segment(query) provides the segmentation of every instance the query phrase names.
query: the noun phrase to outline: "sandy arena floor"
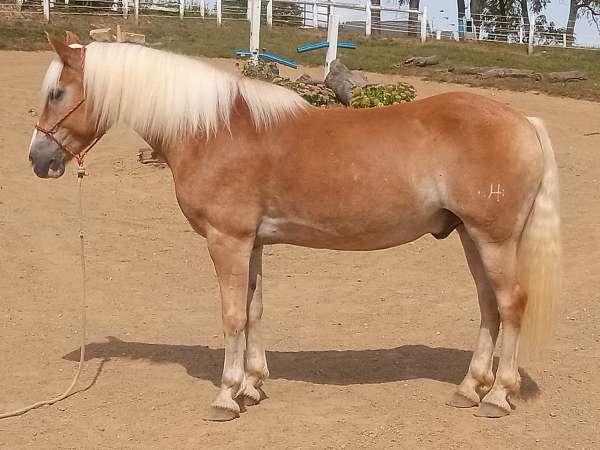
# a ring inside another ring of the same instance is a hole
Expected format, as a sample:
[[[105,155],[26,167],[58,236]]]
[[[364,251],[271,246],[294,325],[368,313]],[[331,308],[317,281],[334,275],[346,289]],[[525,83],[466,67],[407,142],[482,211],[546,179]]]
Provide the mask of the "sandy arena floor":
[[[600,104],[519,92],[482,91],[548,123],[555,144],[562,183],[565,257],[564,292],[556,348],[540,362],[523,363],[524,393],[511,417],[495,420],[475,418],[470,410],[457,410],[443,405],[466,371],[479,322],[474,288],[456,235],[439,242],[429,237],[399,248],[369,253],[342,253],[281,246],[268,249],[265,261],[265,320],[271,378],[264,387],[270,398],[232,423],[217,424],[201,421],[202,411],[214,397],[222,363],[222,339],[216,279],[203,239],[194,234],[177,208],[169,170],[139,165],[134,155],[145,144],[131,132],[117,129],[104,138],[87,160],[91,176],[85,180],[89,282],[89,360],[81,386],[94,386],[62,403],[0,422],[1,448],[461,448],[599,448],[600,386],[597,375],[600,362],[600,163]],[[79,277],[75,168],[59,181],[37,180],[27,162],[27,150],[35,118],[28,111],[37,105],[37,93],[51,54],[2,52],[0,56],[0,343],[1,410],[12,409],[63,391],[77,366]],[[408,80],[416,85],[419,97],[467,87]]]

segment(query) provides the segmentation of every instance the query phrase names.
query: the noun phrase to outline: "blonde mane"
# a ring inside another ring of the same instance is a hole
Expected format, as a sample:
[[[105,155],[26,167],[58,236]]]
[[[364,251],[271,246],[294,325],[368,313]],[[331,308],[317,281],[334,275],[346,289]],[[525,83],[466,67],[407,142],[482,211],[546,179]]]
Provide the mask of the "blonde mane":
[[[136,45],[116,43],[93,43],[86,46],[84,84],[89,111],[96,117],[99,129],[106,130],[116,124],[126,124],[143,136],[165,142],[173,142],[186,135],[201,133],[207,135],[214,134],[220,125],[229,126],[231,110],[237,97],[241,96],[248,106],[255,126],[259,129],[271,126],[309,106],[302,98],[292,91],[272,84],[245,78],[222,71],[204,62],[187,57]],[[55,59],[50,66],[43,81],[42,94],[44,101],[52,89],[56,88],[63,66],[59,59]]]

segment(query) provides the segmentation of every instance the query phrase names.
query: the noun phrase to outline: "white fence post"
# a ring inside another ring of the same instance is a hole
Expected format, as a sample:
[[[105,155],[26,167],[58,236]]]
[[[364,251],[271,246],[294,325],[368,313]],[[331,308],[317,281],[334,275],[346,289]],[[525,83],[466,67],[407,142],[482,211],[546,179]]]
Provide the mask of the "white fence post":
[[[521,44],[523,43],[524,33],[523,25],[520,25],[519,30],[519,43]]]
[[[371,0],[366,0],[365,11],[366,11],[365,28],[365,36],[370,36],[372,31],[372,12],[371,7],[372,5]]]
[[[519,43],[521,44],[523,43],[524,33],[524,22],[523,17],[520,18],[519,33]]]
[[[253,0],[247,0],[247,4],[246,19],[249,21],[253,20],[252,19],[252,8]]]
[[[43,0],[43,12],[46,22],[49,22],[50,20],[50,0]]]
[[[424,43],[426,42],[427,34],[427,7],[423,7],[423,10],[421,16],[421,21],[420,26],[421,24],[420,34],[421,42]]]
[[[328,47],[326,55],[325,67],[325,71],[324,76],[326,78],[330,70],[330,66],[333,61],[337,58],[337,51],[339,20],[338,16],[332,12],[329,18],[327,38],[328,43]]]
[[[217,22],[219,26],[222,24],[222,0],[216,0],[216,6],[217,12],[216,10],[217,16]]]
[[[266,15],[267,19],[267,24],[270,26],[272,26],[273,22],[273,0],[268,0],[267,7]]]
[[[528,42],[528,54],[533,54],[534,41],[535,29],[535,23],[537,18],[535,17],[530,17],[529,37]]]
[[[129,0],[122,0],[122,4],[123,14],[124,19],[126,19],[128,18],[129,10]]]
[[[250,40],[249,49],[252,54],[251,58],[253,62],[257,62],[260,49],[260,26],[261,4],[261,0],[249,0],[251,3],[251,13],[250,36]]]
[[[564,33],[562,34],[563,42],[563,47],[566,48],[567,46],[567,37],[566,33]]]
[[[180,20],[182,20],[184,19],[185,7],[185,0],[179,0],[179,12]]]
[[[316,1],[312,3],[313,21],[312,25],[314,29],[318,28],[318,7]]]
[[[134,0],[134,11],[135,23],[137,27],[139,24],[139,14],[140,4],[140,0]]]
[[[206,5],[205,4],[205,0],[200,0],[200,5],[199,3],[200,10],[200,14],[202,19],[203,18],[204,20],[205,14],[205,9]]]

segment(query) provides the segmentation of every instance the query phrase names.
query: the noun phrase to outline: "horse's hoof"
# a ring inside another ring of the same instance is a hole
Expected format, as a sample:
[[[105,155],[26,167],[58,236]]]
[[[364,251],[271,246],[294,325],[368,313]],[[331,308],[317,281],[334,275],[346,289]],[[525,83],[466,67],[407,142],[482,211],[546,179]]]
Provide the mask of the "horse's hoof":
[[[245,406],[254,406],[259,404],[263,400],[267,398],[267,396],[263,390],[259,387],[247,386],[244,395],[244,400]]]
[[[473,414],[478,417],[494,418],[498,418],[503,417],[510,414],[510,410],[507,410],[497,405],[485,402],[481,402],[479,406],[478,410]]]
[[[233,411],[228,409],[211,406],[208,411],[203,418],[203,420],[208,421],[221,422],[230,421],[239,417],[239,413],[237,411]]]
[[[455,392],[450,400],[446,404],[446,405],[458,408],[469,408],[477,406],[479,403],[472,400],[468,398],[459,392]]]

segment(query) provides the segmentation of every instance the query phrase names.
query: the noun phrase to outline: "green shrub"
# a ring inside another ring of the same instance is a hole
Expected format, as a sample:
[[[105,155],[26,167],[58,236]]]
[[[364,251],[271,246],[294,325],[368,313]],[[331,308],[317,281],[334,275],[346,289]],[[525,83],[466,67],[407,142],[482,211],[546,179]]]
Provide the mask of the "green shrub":
[[[391,85],[371,84],[360,87],[354,88],[351,106],[355,108],[367,108],[378,107],[412,101],[416,96],[416,92],[413,86],[400,82]]]

